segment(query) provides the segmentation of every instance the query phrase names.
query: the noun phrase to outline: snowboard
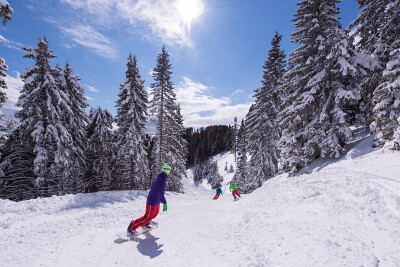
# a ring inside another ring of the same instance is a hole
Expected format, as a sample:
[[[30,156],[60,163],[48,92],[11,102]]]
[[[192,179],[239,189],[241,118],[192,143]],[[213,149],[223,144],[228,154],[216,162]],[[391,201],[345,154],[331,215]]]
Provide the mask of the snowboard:
[[[138,235],[134,236],[127,233],[123,234],[117,234],[117,238],[115,241],[115,243],[123,243],[129,241],[134,241],[136,237],[151,231],[157,228],[159,223],[151,221],[149,225],[152,227],[150,227],[142,226],[136,229]]]

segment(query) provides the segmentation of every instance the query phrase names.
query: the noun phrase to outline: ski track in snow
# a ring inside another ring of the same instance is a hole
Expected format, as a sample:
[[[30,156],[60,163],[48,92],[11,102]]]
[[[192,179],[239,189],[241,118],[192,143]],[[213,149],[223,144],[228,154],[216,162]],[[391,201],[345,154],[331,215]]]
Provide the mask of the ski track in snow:
[[[223,194],[217,201],[211,199],[216,194],[204,181],[193,184],[192,175],[188,170],[188,178],[183,181],[185,194],[167,192],[168,212],[160,212],[156,220],[159,224],[158,228],[139,237],[137,241],[130,241],[119,244],[115,243],[118,233],[123,233],[131,220],[143,215],[148,191],[125,191],[70,195],[25,201],[17,203],[0,199],[0,239],[1,243],[0,266],[228,266],[400,266],[400,172],[399,153],[379,151],[361,155],[356,151],[364,151],[370,140],[366,140],[353,148],[347,155],[329,164],[323,164],[298,176],[292,177],[283,174],[269,180],[260,188],[250,194],[242,194],[240,201],[234,201],[227,184],[233,175],[222,171],[227,161],[229,166],[234,156],[228,153],[217,156],[219,170],[224,176]]]

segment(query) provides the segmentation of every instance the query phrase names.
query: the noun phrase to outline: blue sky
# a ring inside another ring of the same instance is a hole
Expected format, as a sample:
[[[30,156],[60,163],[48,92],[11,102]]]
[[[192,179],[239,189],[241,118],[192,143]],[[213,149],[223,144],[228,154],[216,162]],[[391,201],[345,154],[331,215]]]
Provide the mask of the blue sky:
[[[296,3],[301,0],[89,0],[7,0],[13,9],[12,20],[0,28],[0,56],[4,57],[9,68],[7,80],[9,102],[4,106],[11,109],[18,96],[18,91],[23,84],[17,75],[34,64],[33,60],[22,58],[23,54],[22,45],[36,47],[38,37],[46,36],[56,58],[52,62],[53,68],[57,62],[64,66],[67,59],[85,88],[89,103],[93,108],[98,106],[108,109],[112,114],[116,114],[115,104],[120,85],[125,78],[126,62],[130,52],[137,56],[139,69],[147,89],[153,81],[150,73],[156,64],[156,59],[164,44],[168,52],[173,69],[172,79],[176,87],[177,99],[181,106],[185,127],[199,127],[214,124],[233,124],[234,117],[243,118],[254,100],[252,96],[255,90],[261,83],[264,62],[267,58],[271,40],[276,31],[283,35],[282,48],[287,54],[297,47],[290,42],[290,35],[294,30],[292,19],[297,9]],[[356,16],[359,10],[355,0],[345,0],[340,5],[342,26],[346,27]]]

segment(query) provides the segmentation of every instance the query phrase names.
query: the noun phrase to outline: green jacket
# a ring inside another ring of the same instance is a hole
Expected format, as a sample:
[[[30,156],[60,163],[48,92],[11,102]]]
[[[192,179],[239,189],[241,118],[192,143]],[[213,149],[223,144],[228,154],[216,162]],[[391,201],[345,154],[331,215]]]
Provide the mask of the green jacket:
[[[231,183],[230,186],[230,191],[234,191],[238,188],[237,187],[235,183]]]

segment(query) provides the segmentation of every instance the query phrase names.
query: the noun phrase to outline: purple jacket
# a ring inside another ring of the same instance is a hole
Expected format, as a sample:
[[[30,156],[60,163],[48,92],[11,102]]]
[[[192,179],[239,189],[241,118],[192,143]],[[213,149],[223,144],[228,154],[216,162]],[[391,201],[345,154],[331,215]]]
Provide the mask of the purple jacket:
[[[168,177],[166,173],[162,172],[157,176],[157,177],[153,183],[152,183],[150,191],[147,198],[147,204],[152,205],[159,205],[161,201],[162,203],[166,203],[166,200],[164,194],[165,194],[165,190],[167,178]]]

